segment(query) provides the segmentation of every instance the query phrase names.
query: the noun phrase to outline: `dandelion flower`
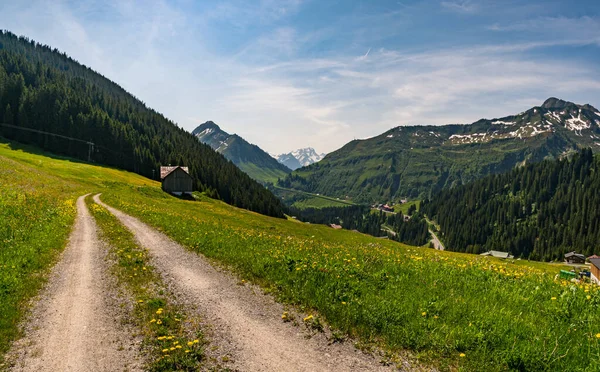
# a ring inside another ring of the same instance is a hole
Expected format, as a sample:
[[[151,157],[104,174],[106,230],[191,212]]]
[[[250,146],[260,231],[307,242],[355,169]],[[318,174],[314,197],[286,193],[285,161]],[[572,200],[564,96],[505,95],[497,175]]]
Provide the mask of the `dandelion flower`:
[[[156,319],[153,319],[149,322],[152,323],[156,322]]]
[[[193,341],[195,344],[199,343],[199,341],[200,340],[196,339]]]
[[[600,333],[597,333],[596,335],[597,336],[595,337],[600,339]]]
[[[185,350],[185,353],[189,353],[191,351],[189,350]]]
[[[463,353],[462,352],[459,356],[462,358],[466,357],[467,356]]]
[[[556,297],[552,297],[551,300],[553,300],[553,301],[557,299]]]
[[[311,321],[309,320],[313,319],[313,316],[311,315],[308,316],[303,319],[304,322]]]
[[[344,301],[342,301],[342,305],[346,305],[347,303]]]
[[[592,298],[590,297],[592,296],[588,295],[585,297],[589,300]]]
[[[165,353],[169,351],[168,347],[167,349],[163,349],[162,352]]]
[[[194,342],[191,341],[186,344],[191,347],[192,345],[193,347]]]
[[[422,312],[422,314],[421,314],[423,317],[427,315],[427,313],[426,312]]]
[[[161,320],[157,320],[156,323],[157,324],[159,325],[163,323],[162,322]]]

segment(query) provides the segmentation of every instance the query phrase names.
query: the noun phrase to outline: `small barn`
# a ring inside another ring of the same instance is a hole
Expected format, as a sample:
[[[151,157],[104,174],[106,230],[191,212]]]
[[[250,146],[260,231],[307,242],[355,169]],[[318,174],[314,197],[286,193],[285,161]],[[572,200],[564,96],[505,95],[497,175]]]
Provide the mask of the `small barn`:
[[[564,256],[565,260],[565,262],[572,264],[584,264],[586,259],[586,257],[582,254],[577,253],[573,251],[573,252],[566,253]]]
[[[505,259],[511,259],[515,257],[508,252],[504,252],[500,251],[490,250],[490,251],[479,254],[482,256],[488,256]]]
[[[189,173],[188,167],[176,166],[165,166],[160,168],[160,173],[162,185],[162,190],[169,193],[177,195],[191,194],[193,190],[193,179]]]
[[[590,264],[590,270],[591,274],[590,277],[591,281],[597,284],[600,284],[600,258],[589,258]]]

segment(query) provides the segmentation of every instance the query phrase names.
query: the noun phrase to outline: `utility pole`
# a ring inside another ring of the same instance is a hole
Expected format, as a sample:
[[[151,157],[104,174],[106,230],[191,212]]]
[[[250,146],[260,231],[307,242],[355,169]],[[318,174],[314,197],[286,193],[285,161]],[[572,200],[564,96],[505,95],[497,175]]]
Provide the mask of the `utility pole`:
[[[94,143],[91,142],[87,142],[88,146],[88,162],[92,163],[91,162],[91,159],[94,147]]]

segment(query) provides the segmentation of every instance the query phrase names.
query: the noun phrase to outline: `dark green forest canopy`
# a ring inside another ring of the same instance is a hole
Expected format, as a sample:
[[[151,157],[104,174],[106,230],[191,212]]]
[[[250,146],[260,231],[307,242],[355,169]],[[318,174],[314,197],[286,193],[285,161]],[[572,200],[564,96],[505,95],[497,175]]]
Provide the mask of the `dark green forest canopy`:
[[[282,204],[275,196],[209,147],[200,143],[195,137],[143,103],[116,84],[57,50],[3,30],[0,34],[0,122],[20,127],[29,128],[93,142],[95,146],[92,158],[94,162],[127,170],[149,177],[157,177],[159,165],[187,165],[195,182],[195,188],[235,206],[272,216],[283,217]],[[48,151],[87,160],[89,148],[86,144],[32,132],[0,126],[0,136],[21,142],[36,145]]]
[[[562,260],[564,254],[573,250],[588,256],[600,252],[600,171],[600,158],[594,156],[591,149],[585,149],[570,158],[557,161],[547,161],[522,167],[504,174],[489,176],[466,185],[442,191],[430,201],[423,201],[421,211],[437,221],[441,225],[442,236],[447,249],[460,252],[479,253],[490,250],[508,251],[515,256],[537,260]]]
[[[301,221],[326,225],[337,224],[348,230],[354,230],[377,237],[386,237],[409,245],[420,246],[427,244],[431,238],[429,232],[426,220],[418,213],[408,213],[413,217],[405,221],[403,213],[386,213],[382,211],[372,211],[369,206],[359,205],[351,205],[353,206],[316,208],[297,209],[292,207],[289,211],[293,215],[299,218]]]

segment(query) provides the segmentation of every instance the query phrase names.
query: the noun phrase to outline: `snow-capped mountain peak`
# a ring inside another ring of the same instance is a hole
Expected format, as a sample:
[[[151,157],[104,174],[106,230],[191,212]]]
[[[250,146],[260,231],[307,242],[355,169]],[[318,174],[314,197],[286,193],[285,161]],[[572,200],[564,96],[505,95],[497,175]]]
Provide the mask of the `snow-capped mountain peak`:
[[[293,170],[302,167],[310,165],[319,161],[323,159],[326,154],[319,154],[311,147],[299,149],[286,154],[281,154],[275,157],[279,162],[285,165],[289,168]]]

